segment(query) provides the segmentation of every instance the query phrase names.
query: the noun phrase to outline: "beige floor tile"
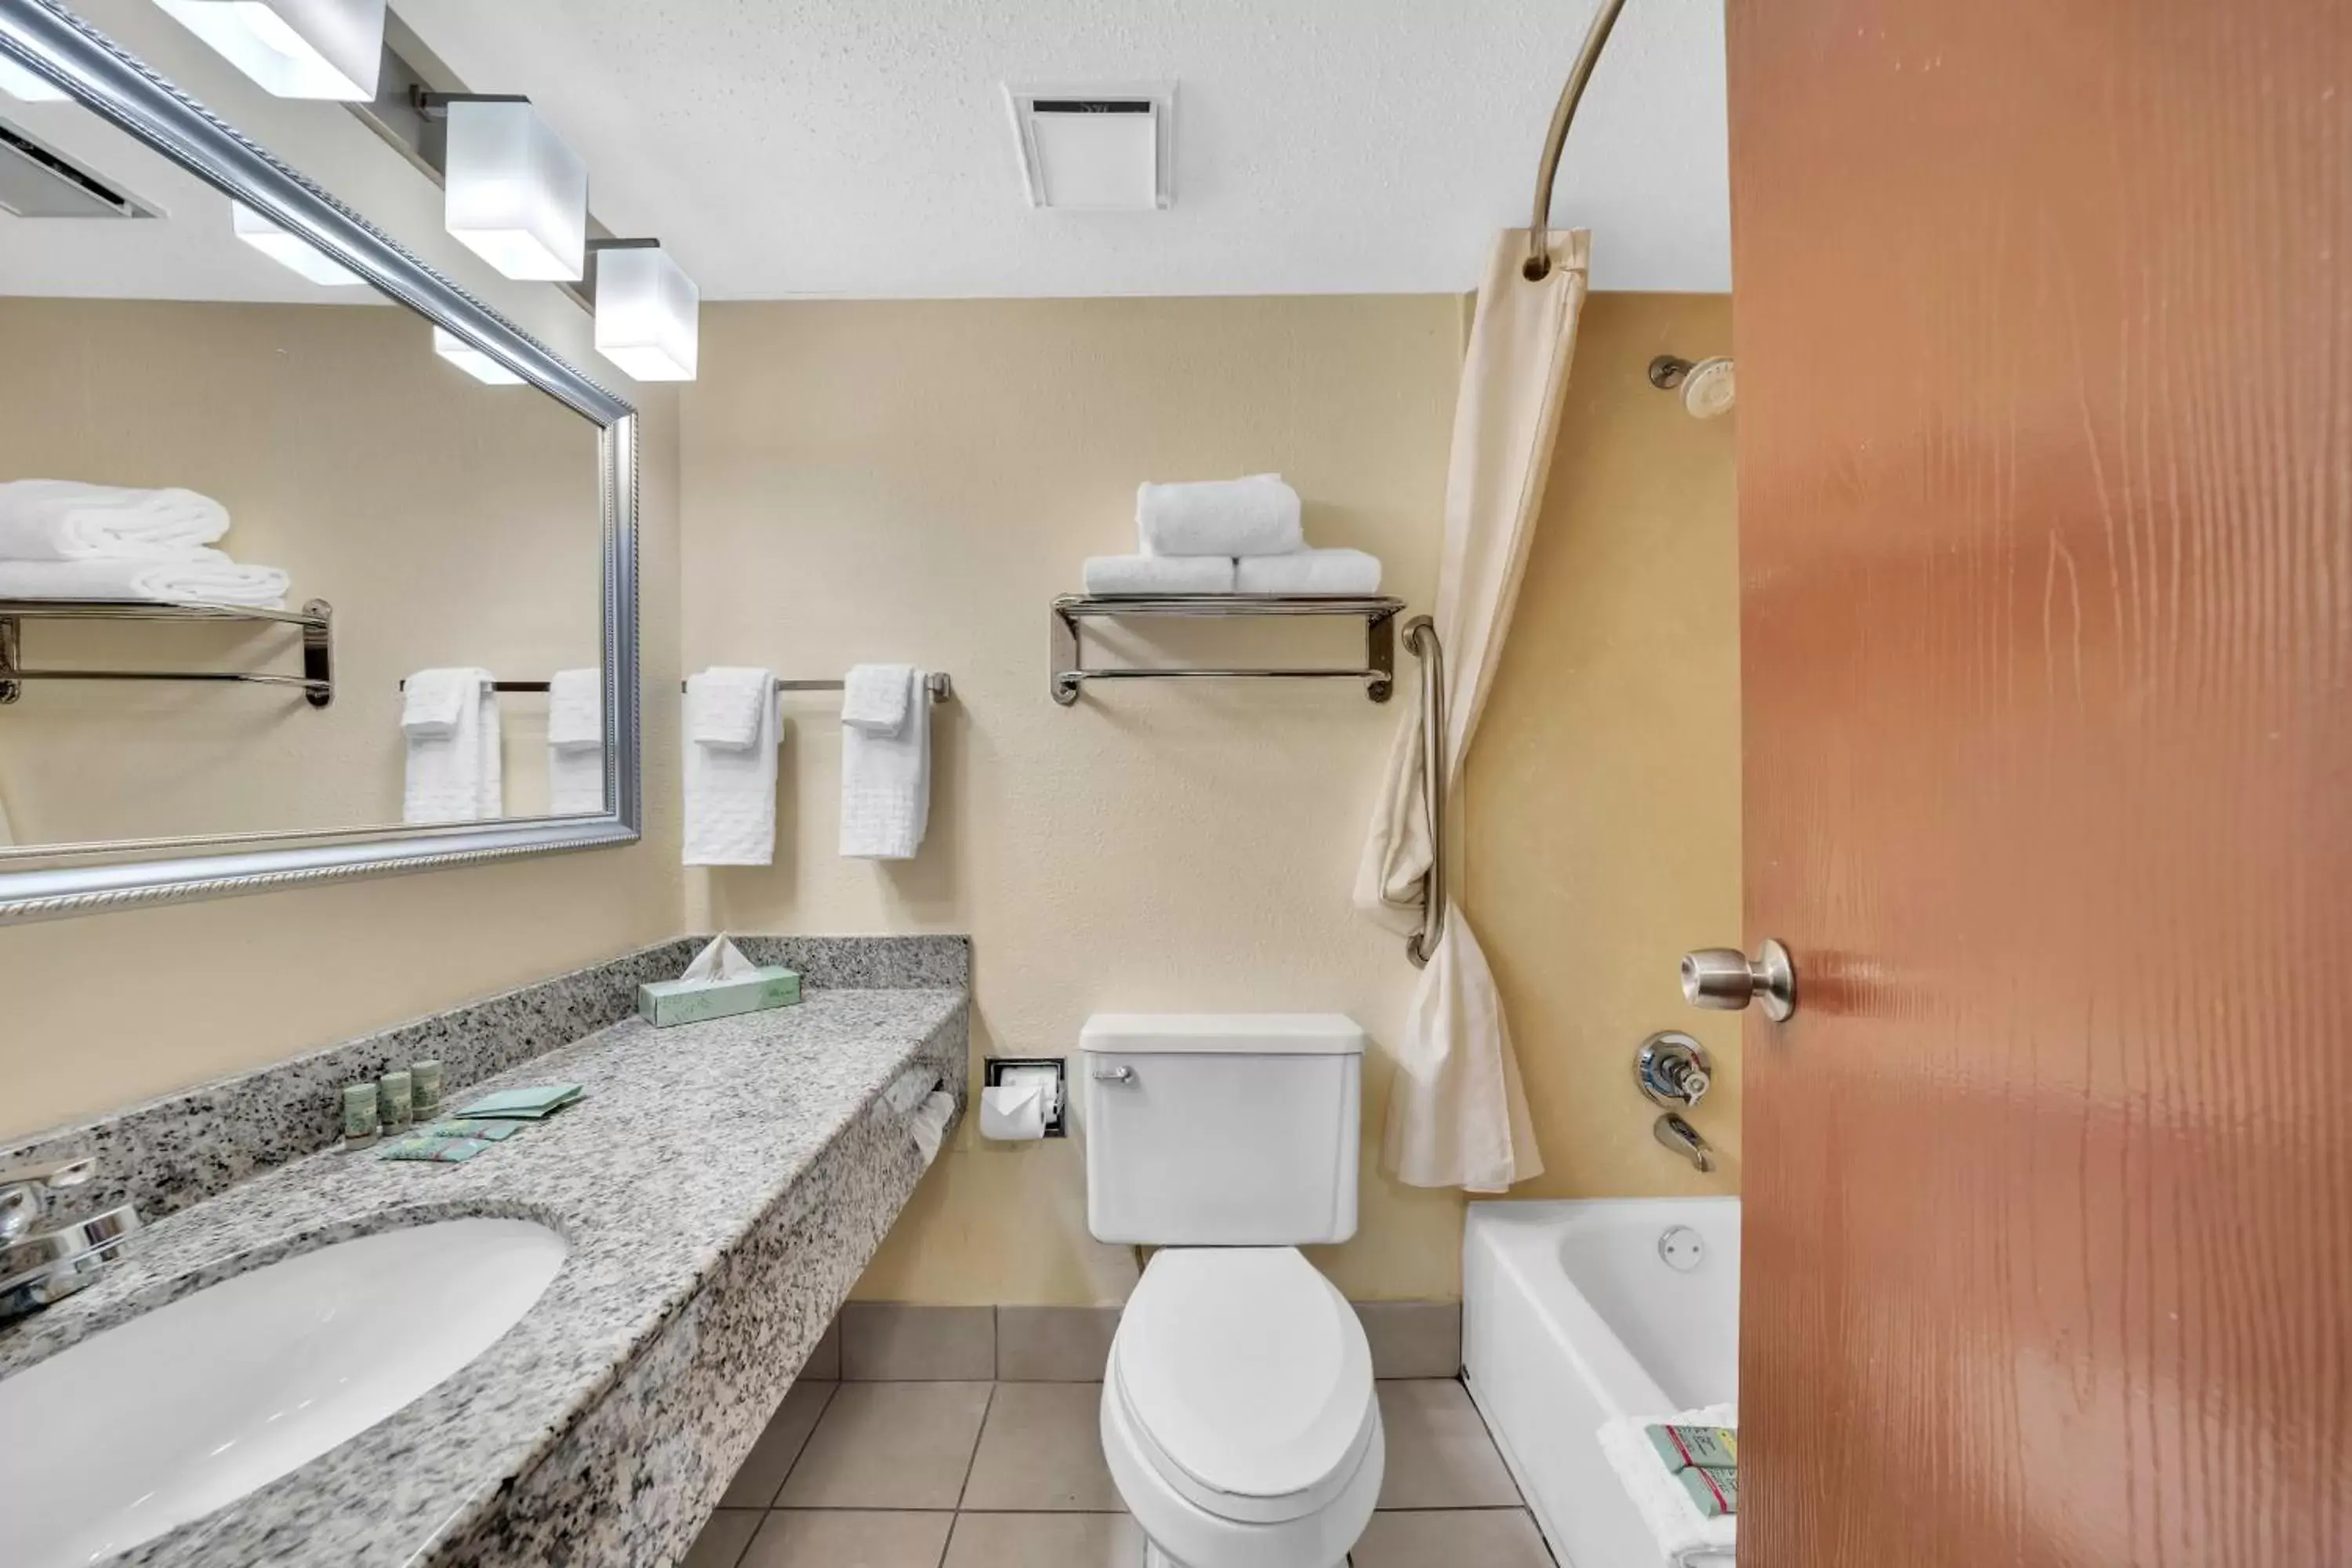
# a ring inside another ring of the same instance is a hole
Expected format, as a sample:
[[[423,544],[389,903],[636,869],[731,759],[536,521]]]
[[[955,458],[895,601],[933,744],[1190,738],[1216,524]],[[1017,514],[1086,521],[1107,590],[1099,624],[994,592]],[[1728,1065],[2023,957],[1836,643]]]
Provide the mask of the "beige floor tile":
[[[1145,1537],[1130,1517],[1108,1513],[1066,1513],[1062,1514],[966,1512],[959,1515],[949,1544],[944,1568],[1142,1568]]]
[[[1517,1509],[1378,1512],[1350,1554],[1353,1568],[1553,1568],[1553,1561],[1528,1511]]]
[[[852,1301],[844,1306],[838,1322],[841,1374],[844,1380],[988,1380],[996,1377],[995,1309],[987,1306],[965,1307],[884,1302]]]
[[[794,1383],[720,1500],[719,1508],[765,1509],[772,1504],[834,1392],[833,1383],[804,1380]]]
[[[985,1382],[908,1382],[905,1383],[844,1383],[838,1386],[776,1500],[781,1508],[953,1510],[959,1501],[992,1387]]]
[[[955,1516],[946,1512],[786,1510],[771,1513],[742,1560],[741,1568],[938,1568]]]
[[[1001,1306],[997,1310],[997,1378],[1009,1382],[1097,1382],[1103,1380],[1108,1350],[1118,1321],[1118,1307]]]
[[[1401,1380],[1377,1384],[1386,1447],[1385,1472],[1378,1503],[1381,1509],[1469,1509],[1518,1506],[1522,1500],[1465,1388],[1453,1380]]]
[[[1124,1508],[1103,1458],[1099,1432],[1100,1384],[1070,1383],[998,1384],[963,1495],[962,1507],[979,1510],[1043,1510],[1118,1511]]]
[[[722,1508],[712,1515],[682,1563],[679,1568],[735,1568],[765,1516],[757,1510]]]

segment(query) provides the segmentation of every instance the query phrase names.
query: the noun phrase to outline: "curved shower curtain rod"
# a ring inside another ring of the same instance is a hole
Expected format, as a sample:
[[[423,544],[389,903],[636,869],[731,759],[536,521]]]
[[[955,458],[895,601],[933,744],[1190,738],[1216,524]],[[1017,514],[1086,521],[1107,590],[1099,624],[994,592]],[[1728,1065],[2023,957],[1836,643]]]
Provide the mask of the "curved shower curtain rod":
[[[1529,254],[1522,270],[1528,280],[1541,280],[1552,269],[1548,238],[1552,192],[1566,139],[1578,104],[1625,0],[1601,0],[1559,97],[1547,136],[1535,191],[1529,230]]]

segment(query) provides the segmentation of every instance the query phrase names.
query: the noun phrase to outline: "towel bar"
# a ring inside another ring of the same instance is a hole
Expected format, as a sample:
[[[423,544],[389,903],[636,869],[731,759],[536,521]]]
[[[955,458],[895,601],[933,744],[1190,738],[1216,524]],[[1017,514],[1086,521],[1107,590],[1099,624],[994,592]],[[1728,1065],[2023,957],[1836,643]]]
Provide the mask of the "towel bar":
[[[324,600],[310,600],[298,612],[234,605],[132,601],[0,599],[0,706],[18,702],[25,680],[210,682],[282,686],[300,689],[310,707],[324,708],[332,702],[332,606]],[[21,665],[22,623],[26,620],[101,620],[198,622],[288,626],[300,628],[303,669],[300,675],[255,670],[130,670],[28,668]]]
[[[1056,704],[1074,705],[1084,682],[1108,679],[1350,679],[1363,680],[1369,700],[1386,703],[1393,689],[1395,617],[1404,609],[1403,601],[1391,597],[1224,594],[1172,595],[1063,595],[1053,600],[1049,625],[1050,692]],[[1205,617],[1314,616],[1360,616],[1365,621],[1367,655],[1363,668],[1087,668],[1084,663],[1079,625],[1085,618],[1120,618],[1156,616]]]
[[[841,679],[779,679],[776,684],[779,690],[790,691],[842,690],[845,683]],[[952,701],[954,694],[951,677],[944,671],[926,674],[926,688],[933,703]],[[544,680],[500,680],[491,681],[491,689],[498,693],[518,693],[548,692],[551,682]],[[681,680],[680,690],[685,690],[685,683]],[[404,679],[400,684],[404,690]]]

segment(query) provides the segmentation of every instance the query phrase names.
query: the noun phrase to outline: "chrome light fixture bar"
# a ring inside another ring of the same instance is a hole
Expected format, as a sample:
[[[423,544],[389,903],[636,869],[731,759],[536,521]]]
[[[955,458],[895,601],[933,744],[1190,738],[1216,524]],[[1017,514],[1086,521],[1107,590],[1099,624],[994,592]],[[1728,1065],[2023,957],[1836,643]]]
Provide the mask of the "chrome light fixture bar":
[[[158,5],[272,95],[289,99],[365,101],[374,97],[384,36],[385,0],[155,0]]]
[[[290,233],[246,204],[231,201],[233,228],[237,238],[310,282],[330,287],[363,286],[362,279],[333,261],[309,242]]]
[[[698,359],[698,289],[656,239],[614,239],[590,242],[596,259],[593,284],[594,341],[598,353],[639,382],[688,382],[696,379]]]
[[[525,97],[424,93],[424,111],[445,115],[445,229],[507,278],[519,280],[574,281],[583,276],[587,232],[588,174],[584,161],[566,144]]]

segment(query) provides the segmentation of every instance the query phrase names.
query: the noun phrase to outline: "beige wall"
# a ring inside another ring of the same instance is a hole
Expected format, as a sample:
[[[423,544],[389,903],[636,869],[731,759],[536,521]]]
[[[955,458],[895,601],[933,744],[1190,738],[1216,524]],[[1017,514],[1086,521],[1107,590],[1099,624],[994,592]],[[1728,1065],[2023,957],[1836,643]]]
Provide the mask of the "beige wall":
[[[1738,626],[1732,416],[1701,423],[1645,381],[1647,362],[1661,352],[1696,358],[1729,350],[1730,300],[1720,296],[1596,294],[1586,309],[1541,520],[1502,666],[1468,763],[1465,907],[1499,979],[1547,1163],[1544,1176],[1514,1191],[1521,1198],[1738,1191],[1738,1016],[1695,1012],[1679,996],[1677,962],[1689,947],[1738,943],[1741,931]],[[1667,1027],[1696,1034],[1716,1057],[1717,1083],[1691,1121],[1722,1153],[1716,1174],[1703,1177],[1653,1140],[1654,1108],[1633,1087],[1630,1064],[1643,1037]]]

